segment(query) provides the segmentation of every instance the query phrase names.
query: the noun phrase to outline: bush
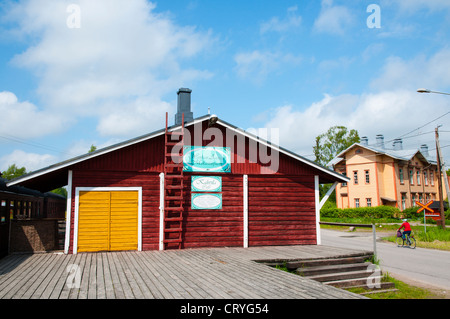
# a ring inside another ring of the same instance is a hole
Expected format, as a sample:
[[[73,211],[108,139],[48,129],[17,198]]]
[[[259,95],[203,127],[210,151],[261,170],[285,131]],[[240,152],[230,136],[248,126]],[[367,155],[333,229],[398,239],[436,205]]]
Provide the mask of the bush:
[[[341,209],[330,207],[326,207],[322,208],[321,213],[321,217],[336,218],[359,218],[372,219],[393,218],[397,218],[400,213],[399,209],[389,206],[378,206],[376,207],[367,207],[353,208]]]
[[[419,213],[416,212],[420,209],[416,206],[405,209],[399,214],[404,218],[410,219],[414,219],[414,220],[422,218],[423,220],[423,212]]]

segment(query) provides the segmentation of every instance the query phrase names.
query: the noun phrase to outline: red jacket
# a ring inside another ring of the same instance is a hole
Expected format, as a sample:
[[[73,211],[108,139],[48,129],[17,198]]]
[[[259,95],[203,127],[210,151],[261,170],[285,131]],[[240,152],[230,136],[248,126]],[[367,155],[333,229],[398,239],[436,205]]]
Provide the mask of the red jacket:
[[[409,223],[408,222],[404,222],[398,230],[399,230],[404,227],[405,229],[405,231],[411,231],[411,227]]]

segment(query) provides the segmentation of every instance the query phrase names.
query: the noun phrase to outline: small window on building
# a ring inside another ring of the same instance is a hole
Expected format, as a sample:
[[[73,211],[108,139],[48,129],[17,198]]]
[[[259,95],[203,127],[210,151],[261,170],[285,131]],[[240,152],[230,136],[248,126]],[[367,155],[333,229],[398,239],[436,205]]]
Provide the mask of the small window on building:
[[[370,175],[369,170],[366,170],[365,173],[365,180],[366,184],[370,184]]]
[[[430,171],[430,181],[432,186],[434,186],[434,175],[433,171]]]
[[[404,176],[403,169],[401,168],[399,168],[399,179],[401,184],[404,184]]]
[[[410,184],[413,185],[414,185],[414,179],[413,170],[409,170],[409,174]]]
[[[354,171],[354,184],[358,184],[358,171]]]
[[[427,187],[428,185],[428,176],[427,171],[425,171],[423,172],[424,178],[424,183]]]
[[[372,207],[372,203],[371,198],[368,198],[366,199],[367,207]]]
[[[346,181],[345,183],[344,181],[342,184],[341,182],[341,187],[346,187],[347,185]],[[346,174],[346,172],[345,172],[340,173],[344,176],[348,176]]]
[[[406,194],[402,194],[402,200],[401,204],[402,206],[402,210],[405,210],[406,208]]]
[[[421,179],[420,170],[418,170],[416,171],[417,185],[421,185]]]
[[[359,198],[355,198],[355,208],[359,208],[360,206],[360,202]]]

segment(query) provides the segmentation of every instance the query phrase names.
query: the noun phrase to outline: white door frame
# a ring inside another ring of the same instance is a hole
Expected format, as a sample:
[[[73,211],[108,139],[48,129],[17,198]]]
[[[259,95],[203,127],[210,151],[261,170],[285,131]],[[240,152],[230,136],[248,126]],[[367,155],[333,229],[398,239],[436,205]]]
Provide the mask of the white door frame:
[[[138,251],[142,251],[142,187],[75,187],[75,201],[74,224],[73,251],[73,254],[77,254],[78,234],[79,208],[79,196],[80,192],[103,192],[126,191],[138,191]]]

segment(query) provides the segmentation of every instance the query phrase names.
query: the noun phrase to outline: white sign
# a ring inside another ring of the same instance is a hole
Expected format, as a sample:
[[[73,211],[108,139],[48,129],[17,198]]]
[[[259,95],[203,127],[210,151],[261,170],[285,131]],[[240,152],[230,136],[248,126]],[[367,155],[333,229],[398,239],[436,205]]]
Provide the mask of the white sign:
[[[221,191],[222,181],[221,177],[211,176],[192,176],[191,183],[191,190],[194,192],[219,192]]]
[[[192,209],[222,209],[222,195],[220,194],[192,194],[191,201],[191,205]]]

